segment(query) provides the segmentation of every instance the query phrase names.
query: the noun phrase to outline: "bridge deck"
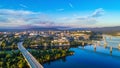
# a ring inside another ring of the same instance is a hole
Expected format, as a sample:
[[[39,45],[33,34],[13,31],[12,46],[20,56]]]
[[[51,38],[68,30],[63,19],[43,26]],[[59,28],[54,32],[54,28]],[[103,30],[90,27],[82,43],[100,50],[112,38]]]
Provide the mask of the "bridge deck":
[[[18,44],[18,48],[22,53],[22,54],[30,67],[31,68],[43,68],[43,67],[31,54],[23,47],[22,42],[19,42]]]

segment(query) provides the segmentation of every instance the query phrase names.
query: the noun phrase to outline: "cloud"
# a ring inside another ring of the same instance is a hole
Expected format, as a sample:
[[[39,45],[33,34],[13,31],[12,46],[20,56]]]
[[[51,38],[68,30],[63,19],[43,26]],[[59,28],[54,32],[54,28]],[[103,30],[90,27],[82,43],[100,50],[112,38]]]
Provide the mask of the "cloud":
[[[5,9],[0,9],[0,23],[13,23],[13,22],[17,23],[20,19],[21,22],[23,20],[24,22],[27,17],[28,19],[30,15],[35,15],[35,13],[30,11],[19,10],[15,10]]]
[[[7,17],[0,16],[0,22],[8,22],[10,20],[6,19],[6,18]]]
[[[31,26],[32,24],[32,26],[36,25],[34,26],[47,27],[59,26],[63,27],[61,26],[68,27],[75,27],[75,28],[79,27],[83,27],[92,26],[98,22],[97,19],[97,18],[102,16],[104,12],[105,11],[101,8],[97,9],[92,13],[88,15],[84,16],[80,16],[76,14],[73,18],[73,16],[68,16],[67,18],[67,16],[56,18],[55,17],[54,21],[50,19],[52,18],[47,15],[43,13],[39,12],[35,12],[24,10],[20,10],[4,9],[0,9],[0,27],[3,26],[8,27],[12,26],[10,27],[22,26],[27,27],[27,28]],[[58,10],[62,11],[65,9],[60,9]]]
[[[52,21],[38,21],[34,23],[34,26],[47,27],[54,27],[56,24]]]
[[[19,5],[24,8],[28,8],[26,5],[22,4]]]
[[[64,11],[64,9],[60,8],[62,9],[57,9],[57,11]]]
[[[71,19],[67,17],[63,17],[58,19],[65,21],[67,21]]]
[[[77,20],[81,23],[83,23],[89,25],[97,23],[97,20],[94,18],[78,18]]]
[[[0,15],[11,15],[22,16],[32,14],[36,14],[34,12],[21,10],[16,10],[4,9],[0,9]]]
[[[103,15],[104,13],[104,12],[103,8],[99,8],[95,10],[91,16],[92,17],[99,17]]]
[[[75,18],[78,20],[83,22],[87,24],[94,24],[98,22],[96,18],[101,17],[104,13],[104,12],[103,8],[99,8],[97,9],[91,14],[87,16]]]
[[[72,8],[74,8],[72,4],[73,3],[69,3],[69,6]]]
[[[68,26],[77,28],[78,27],[93,27],[96,23],[97,25],[98,21],[97,18],[102,16],[104,12],[105,11],[101,8],[96,9],[93,13],[92,13],[88,15],[84,16],[75,15],[74,17],[64,17],[60,18],[60,20],[58,21],[62,22],[62,26]]]
[[[14,27],[24,25],[30,25],[28,24],[37,25],[35,24],[39,22],[39,25],[41,22],[41,24],[45,21],[46,22],[47,21],[46,25],[47,23],[52,24],[48,22],[52,19],[48,19],[50,18],[48,16],[44,14],[39,12],[35,12],[23,10],[18,10],[4,9],[0,9],[0,25],[1,23],[0,27],[3,26],[10,27],[8,26]]]

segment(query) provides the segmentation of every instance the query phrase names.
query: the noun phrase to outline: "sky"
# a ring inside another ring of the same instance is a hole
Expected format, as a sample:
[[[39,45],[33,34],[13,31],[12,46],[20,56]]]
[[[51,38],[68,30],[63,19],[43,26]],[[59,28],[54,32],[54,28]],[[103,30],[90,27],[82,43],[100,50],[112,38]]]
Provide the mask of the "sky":
[[[120,26],[120,4],[120,0],[0,0],[0,28],[13,28],[11,27],[20,28],[27,28],[32,26],[47,27],[58,27],[56,26],[63,27],[79,28],[84,27],[92,27],[90,28],[97,27],[105,27],[116,26]]]

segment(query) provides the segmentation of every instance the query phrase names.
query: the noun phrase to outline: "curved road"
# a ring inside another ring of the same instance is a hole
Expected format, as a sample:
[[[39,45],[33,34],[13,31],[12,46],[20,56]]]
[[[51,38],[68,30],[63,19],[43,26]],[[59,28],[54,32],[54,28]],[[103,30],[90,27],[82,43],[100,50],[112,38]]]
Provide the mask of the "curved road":
[[[18,48],[22,53],[22,54],[30,67],[31,68],[43,68],[43,67],[31,54],[24,48],[22,44],[24,42],[19,42],[18,44]]]

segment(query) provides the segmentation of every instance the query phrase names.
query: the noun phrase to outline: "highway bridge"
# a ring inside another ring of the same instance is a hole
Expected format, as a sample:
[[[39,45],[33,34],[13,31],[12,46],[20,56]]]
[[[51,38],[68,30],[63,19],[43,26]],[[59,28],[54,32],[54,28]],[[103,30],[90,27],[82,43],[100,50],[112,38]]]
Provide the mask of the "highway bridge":
[[[24,48],[22,44],[24,42],[19,42],[18,44],[18,48],[22,53],[22,54],[30,67],[31,68],[43,68],[43,67],[31,54]]]

